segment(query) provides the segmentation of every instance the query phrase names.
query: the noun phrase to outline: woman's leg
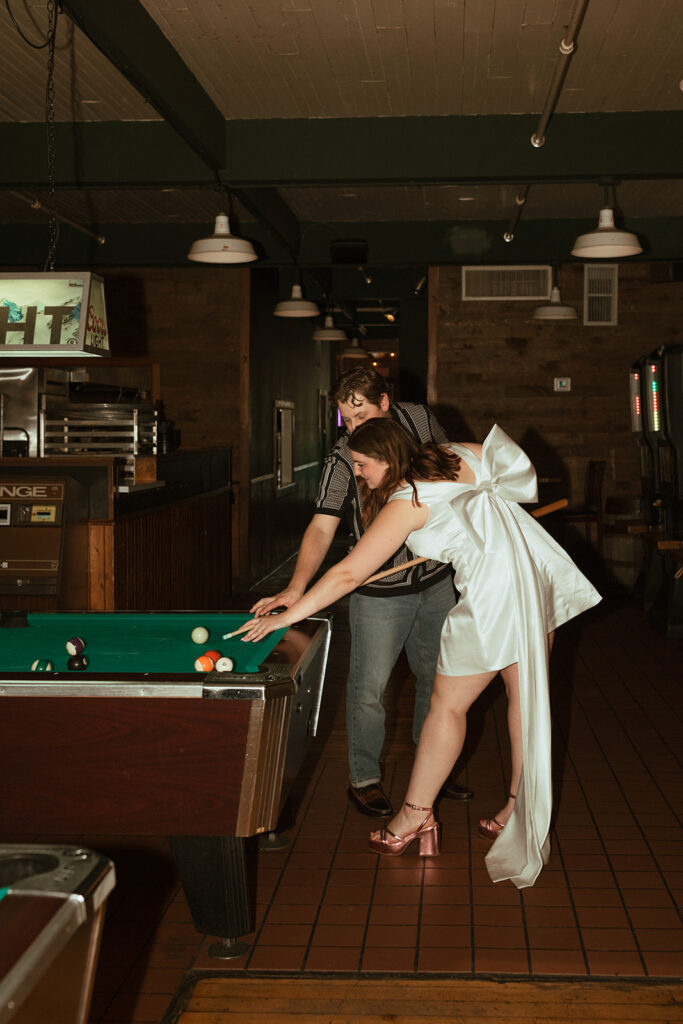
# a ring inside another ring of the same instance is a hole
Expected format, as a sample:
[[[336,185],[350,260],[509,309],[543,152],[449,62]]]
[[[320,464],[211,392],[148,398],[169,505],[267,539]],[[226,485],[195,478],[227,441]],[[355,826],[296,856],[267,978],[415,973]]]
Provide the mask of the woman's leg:
[[[462,749],[466,731],[466,715],[471,705],[495,676],[496,671],[481,674],[459,677],[436,675],[429,710],[422,729],[405,801],[420,807],[431,808],[444,782],[449,775]],[[425,813],[404,806],[388,824],[388,828],[398,836],[416,829],[425,820]]]

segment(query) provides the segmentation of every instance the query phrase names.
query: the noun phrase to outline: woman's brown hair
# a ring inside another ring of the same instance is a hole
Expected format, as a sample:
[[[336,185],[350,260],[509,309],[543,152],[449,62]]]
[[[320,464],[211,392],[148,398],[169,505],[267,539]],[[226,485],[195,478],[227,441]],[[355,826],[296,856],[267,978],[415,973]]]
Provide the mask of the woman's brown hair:
[[[349,440],[350,451],[387,462],[388,467],[380,486],[374,489],[368,488],[364,481],[358,480],[362,504],[362,523],[366,529],[403,480],[411,485],[413,492],[413,504],[419,505],[415,481],[458,480],[460,464],[460,457],[435,443],[420,444],[401,426],[389,417],[376,417],[356,427]]]

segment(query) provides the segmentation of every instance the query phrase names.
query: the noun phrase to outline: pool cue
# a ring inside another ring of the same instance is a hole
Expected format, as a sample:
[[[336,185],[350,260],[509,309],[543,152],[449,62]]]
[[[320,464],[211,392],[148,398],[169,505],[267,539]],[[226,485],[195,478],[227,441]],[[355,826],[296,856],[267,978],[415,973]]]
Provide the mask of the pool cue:
[[[377,573],[368,578],[359,586],[366,586],[388,576],[392,575],[403,570],[429,560],[425,557],[419,557],[402,564]],[[565,507],[569,504],[567,499],[560,499],[556,501],[532,511],[531,514],[534,518],[539,518]]]

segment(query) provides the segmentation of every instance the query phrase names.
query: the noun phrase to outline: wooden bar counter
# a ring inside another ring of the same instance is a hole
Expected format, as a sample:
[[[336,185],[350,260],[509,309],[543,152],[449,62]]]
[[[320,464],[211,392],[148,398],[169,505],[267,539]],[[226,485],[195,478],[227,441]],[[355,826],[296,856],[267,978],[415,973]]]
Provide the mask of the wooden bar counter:
[[[220,447],[201,449],[182,449],[164,454],[137,457],[134,483],[118,484],[120,456],[109,455],[0,458],[0,488],[7,495],[24,481],[63,481],[65,485],[62,550],[59,583],[54,593],[42,593],[29,583],[15,588],[6,578],[0,586],[0,609],[67,610],[93,611],[184,608],[201,609],[227,607],[231,591],[231,487],[230,448]],[[9,556],[10,532],[0,528],[0,563]]]

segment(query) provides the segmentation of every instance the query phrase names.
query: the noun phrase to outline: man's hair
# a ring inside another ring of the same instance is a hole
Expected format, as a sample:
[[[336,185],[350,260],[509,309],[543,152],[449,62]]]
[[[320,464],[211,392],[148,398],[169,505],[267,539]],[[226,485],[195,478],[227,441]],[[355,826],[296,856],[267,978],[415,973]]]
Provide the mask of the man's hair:
[[[335,404],[350,402],[354,404],[354,396],[360,396],[375,406],[379,406],[381,402],[381,396],[386,393],[391,400],[392,391],[390,383],[379,373],[371,368],[359,367],[346,372],[339,377],[330,395],[330,401]]]
[[[409,432],[391,418],[374,418],[359,425],[354,432],[349,442],[351,456],[355,452],[386,462],[389,466],[378,488],[370,490],[361,478],[359,485],[362,507],[362,524],[366,528],[374,518],[403,480],[411,485],[413,493],[413,503],[419,505],[415,481],[458,480],[461,459],[453,452],[433,442],[421,444],[415,440]]]

